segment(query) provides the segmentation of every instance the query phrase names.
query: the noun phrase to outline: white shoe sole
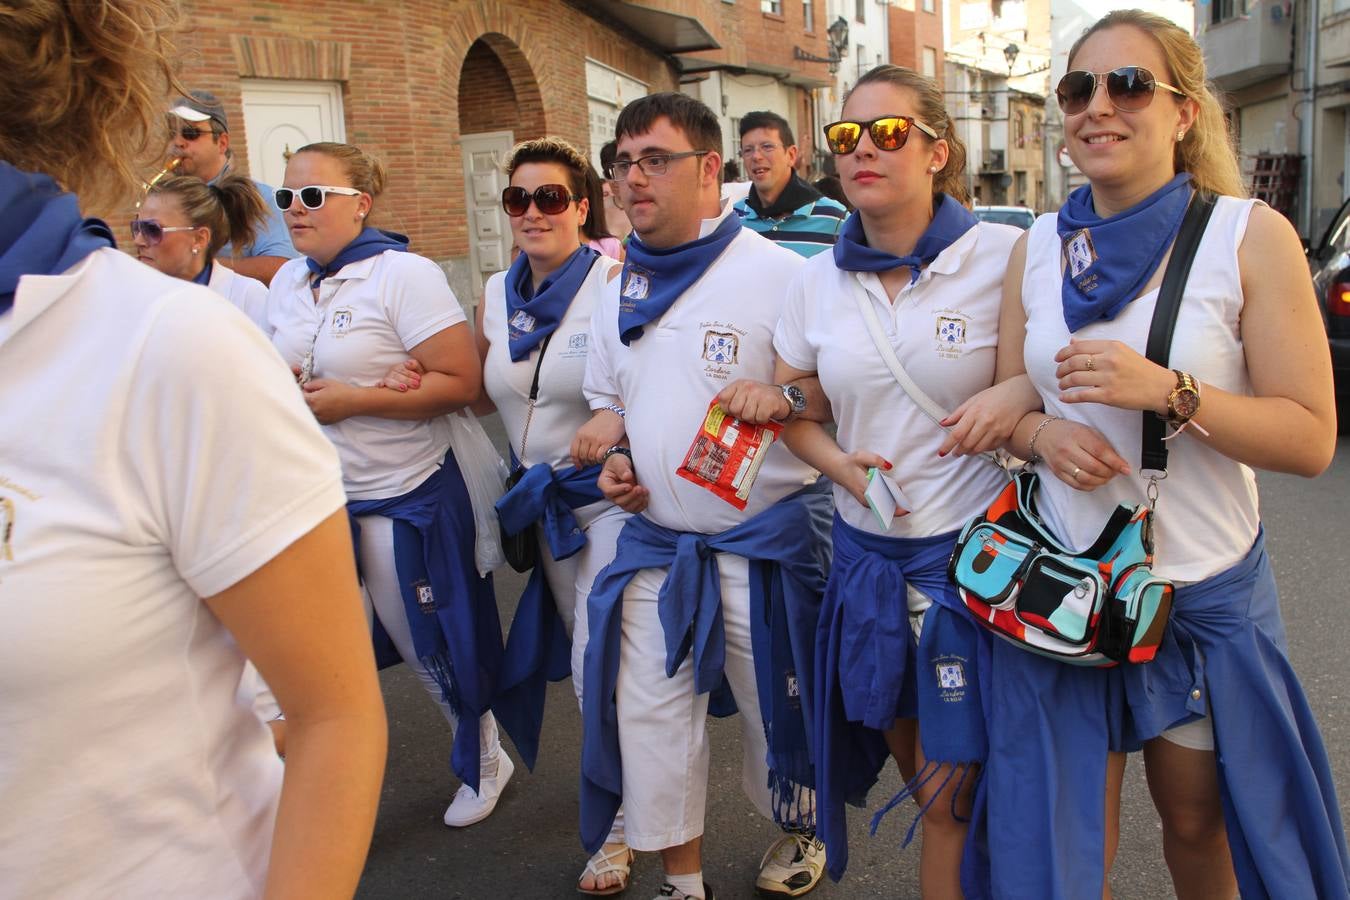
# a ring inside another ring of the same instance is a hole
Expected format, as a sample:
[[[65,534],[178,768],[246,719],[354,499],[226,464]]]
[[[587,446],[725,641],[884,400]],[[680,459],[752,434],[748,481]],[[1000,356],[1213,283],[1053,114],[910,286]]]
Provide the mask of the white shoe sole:
[[[514,773],[514,765],[503,748],[498,757],[498,771],[494,780],[496,781],[495,795],[491,801],[471,816],[467,818],[452,818],[451,814],[455,805],[452,801],[443,818],[444,824],[449,827],[460,828],[467,827],[482,821],[489,817],[495,809],[505,788]],[[482,784],[480,779],[480,790]]]

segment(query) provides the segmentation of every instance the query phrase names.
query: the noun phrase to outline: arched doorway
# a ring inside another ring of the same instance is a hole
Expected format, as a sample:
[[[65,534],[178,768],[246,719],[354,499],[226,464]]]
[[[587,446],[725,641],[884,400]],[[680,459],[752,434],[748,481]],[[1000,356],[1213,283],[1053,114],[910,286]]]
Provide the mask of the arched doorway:
[[[513,143],[546,134],[542,97],[532,69],[521,48],[501,33],[487,33],[478,38],[467,51],[460,72],[458,91],[458,116],[469,223],[470,260],[475,279],[474,288],[477,295],[488,276],[509,266],[511,239],[508,222],[498,202],[506,181],[500,166]]]

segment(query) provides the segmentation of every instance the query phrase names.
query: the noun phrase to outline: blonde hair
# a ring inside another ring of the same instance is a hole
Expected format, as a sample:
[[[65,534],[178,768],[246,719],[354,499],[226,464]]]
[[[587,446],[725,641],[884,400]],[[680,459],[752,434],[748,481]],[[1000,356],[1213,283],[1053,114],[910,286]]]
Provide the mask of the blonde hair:
[[[79,193],[83,205],[111,210],[132,197],[141,185],[140,175],[164,149],[163,99],[178,86],[169,60],[176,54],[171,35],[178,22],[177,4],[171,0],[34,0],[18,4],[0,4],[0,139],[0,158],[21,170],[48,174],[65,189]]]
[[[302,147],[294,153],[315,153],[327,156],[339,162],[343,167],[352,187],[370,195],[372,202],[383,193],[386,182],[386,171],[382,162],[371,154],[353,145],[334,142],[315,142]]]
[[[970,205],[970,196],[965,177],[967,152],[963,142],[955,133],[943,97],[943,93],[935,81],[911,69],[883,63],[875,67],[859,78],[845,99],[860,87],[870,83],[887,84],[912,91],[918,99],[918,118],[933,129],[948,145],[948,156],[943,168],[933,176],[933,195],[948,193],[964,205]],[[916,133],[929,140],[928,136],[915,129]]]
[[[209,262],[227,242],[237,250],[243,250],[252,244],[269,213],[268,207],[251,180],[241,175],[230,173],[210,185],[195,176],[175,176],[159,182],[147,192],[147,196],[172,196],[192,226],[209,228],[211,236],[207,250]]]
[[[1226,122],[1223,105],[1208,79],[1201,48],[1191,35],[1168,19],[1137,9],[1112,11],[1088,28],[1073,45],[1068,56],[1069,66],[1087,39],[1097,32],[1120,26],[1132,26],[1148,34],[1158,45],[1169,70],[1164,77],[1169,77],[1172,84],[1198,104],[1198,115],[1194,125],[1174,149],[1174,171],[1189,173],[1197,190],[1228,196],[1247,197],[1247,189],[1240,172],[1235,142]]]

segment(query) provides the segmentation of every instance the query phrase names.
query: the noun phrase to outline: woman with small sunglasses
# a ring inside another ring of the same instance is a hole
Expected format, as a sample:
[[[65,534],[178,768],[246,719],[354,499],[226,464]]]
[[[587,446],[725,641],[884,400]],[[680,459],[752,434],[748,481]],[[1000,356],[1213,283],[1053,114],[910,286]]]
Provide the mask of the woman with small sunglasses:
[[[965,147],[955,135],[938,85],[912,70],[883,64],[861,77],[844,101],[845,120],[825,126],[825,136],[854,211],[830,254],[811,259],[791,287],[775,337],[776,379],[789,389],[770,388],[757,415],[751,403],[724,405],[733,413],[784,418],[792,382],[817,377],[838,427],[837,437],[803,416],[788,423],[782,436],[792,451],[835,483],[834,558],[821,615],[813,689],[818,832],[827,845],[830,875],[839,879],[847,862],[844,803],[861,803],[890,754],[909,781],[904,793],[920,801],[924,830],[919,873],[924,898],[960,897],[959,869],[966,837],[963,818],[985,754],[974,657],[983,638],[946,579],[946,565],[959,527],[989,504],[1006,479],[980,452],[999,446],[1035,399],[1024,377],[994,387],[1000,287],[1017,229],[978,221],[965,205]],[[945,413],[942,428],[901,387],[874,343],[860,303],[865,303],[907,372]],[[905,499],[885,522],[868,505],[869,479],[897,484]],[[936,677],[945,664],[960,688],[943,687]],[[805,417],[817,418],[808,400]]]
[[[501,196],[520,253],[507,271],[488,279],[476,334],[483,369],[484,395],[472,408],[478,414],[500,413],[510,443],[515,485],[497,506],[505,532],[536,535],[539,557],[520,601],[507,643],[496,713],[531,769],[537,756],[546,680],[563,678],[570,673],[579,700],[586,636],[586,599],[598,571],[613,557],[615,541],[627,515],[601,496],[595,482],[604,453],[624,436],[623,410],[617,406],[592,413],[581,388],[590,342],[591,315],[607,284],[618,273],[618,262],[581,243],[596,212],[594,190],[587,197],[590,165],[576,148],[561,139],[548,137],[516,144],[504,164],[510,183]],[[577,884],[580,892],[597,895],[615,894],[627,888],[632,853],[624,841],[621,813],[605,846],[590,859]],[[413,362],[389,375],[388,384],[418,390],[420,367]]]
[[[1328,354],[1309,281],[1298,238],[1285,218],[1245,194],[1220,105],[1207,86],[1203,58],[1192,36],[1169,21],[1138,11],[1120,11],[1099,20],[1074,45],[1057,91],[1070,155],[1089,180],[1056,216],[1043,216],[1017,244],[1008,273],[1000,363],[1011,370],[1025,367],[1045,406],[1020,421],[1010,446],[1021,457],[1040,461],[1039,513],[1068,547],[1089,547],[1117,506],[1149,503],[1151,477],[1140,462],[1144,416],[1162,416],[1168,423],[1166,479],[1157,482],[1155,573],[1177,584],[1170,623],[1154,662],[1106,669],[1073,667],[996,640],[992,646],[987,808],[977,811],[991,850],[982,885],[996,897],[1071,898],[1109,893],[1104,878],[1115,849],[1125,751],[1142,749],[1150,791],[1162,822],[1164,852],[1177,897],[1347,897],[1350,868],[1335,793],[1319,733],[1290,662],[1260,520],[1254,467],[1314,477],[1328,466],[1334,449],[1335,422]],[[1218,195],[1187,281],[1170,350],[1170,370],[1142,355],[1170,248],[1196,191]]]
[[[216,255],[225,245],[249,246],[270,212],[250,179],[230,173],[211,185],[193,176],[174,176],[152,185],[130,226],[137,259],[170,276],[205,285],[232,302],[260,327],[265,329],[267,286],[256,280],[236,273],[227,266],[216,264]]]
[[[164,275],[116,250],[106,224],[82,217],[76,200],[116,210],[141,186],[136,164],[159,150],[161,105],[180,58],[176,4],[157,0],[0,4],[0,369],[0,512],[0,897],[352,897],[373,831],[385,755],[385,718],[360,604],[337,455],[297,395],[290,374],[258,330],[197,285]],[[284,767],[265,728],[236,692],[247,657],[254,661],[290,714],[291,748]]]
[[[275,192],[300,258],[283,265],[269,287],[268,309],[274,344],[296,373],[306,401],[339,453],[379,660],[404,661],[412,668],[455,731],[450,766],[463,783],[445,814],[446,825],[464,826],[490,815],[514,767],[501,747],[490,708],[501,651],[500,629],[490,577],[480,578],[474,567],[475,528],[464,480],[449,447],[451,426],[445,414],[466,406],[479,394],[481,375],[468,323],[438,264],[407,251],[408,238],[365,225],[386,182],[383,166],[356,146],[320,142],[302,147],[288,161],[284,185]],[[402,392],[377,386],[387,370],[411,354],[425,371],[419,391]]]

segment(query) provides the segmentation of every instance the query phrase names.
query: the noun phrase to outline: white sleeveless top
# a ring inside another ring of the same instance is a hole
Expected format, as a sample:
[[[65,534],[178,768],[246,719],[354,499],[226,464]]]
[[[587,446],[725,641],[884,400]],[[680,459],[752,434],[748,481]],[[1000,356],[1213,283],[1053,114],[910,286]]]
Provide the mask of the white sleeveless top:
[[[1145,503],[1147,480],[1140,476],[1142,413],[1098,404],[1068,404],[1060,402],[1054,355],[1071,341],[1061,304],[1062,260],[1054,213],[1040,216],[1030,231],[1022,293],[1027,322],[1024,356],[1027,371],[1045,403],[1045,412],[1097,428],[1131,467],[1131,476],[1118,476],[1093,492],[1076,491],[1048,472],[1041,478],[1040,510],[1053,532],[1075,549],[1087,548],[1096,538],[1117,503]],[[1250,549],[1259,528],[1258,496],[1253,470],[1197,441],[1189,430],[1167,442],[1169,454],[1166,480],[1161,481],[1156,520],[1157,545],[1155,571],[1163,577],[1190,583],[1220,572],[1241,560]],[[1191,373],[1198,381],[1236,394],[1252,394],[1239,326],[1244,301],[1237,257],[1254,201],[1220,196],[1198,248],[1179,311],[1168,367]],[[1114,320],[1090,323],[1072,335],[1078,340],[1120,340],[1143,355],[1158,293],[1155,289],[1129,302]]]
[[[496,273],[486,282],[482,326],[490,344],[484,367],[484,388],[500,413],[511,447],[526,467],[544,462],[556,469],[570,466],[570,448],[576,432],[593,415],[583,392],[583,380],[591,343],[591,316],[605,289],[609,272],[621,263],[602,255],[594,263],[549,342],[540,371],[539,393],[526,435],[528,397],[539,355],[538,345],[522,360],[513,362],[509,353],[505,290],[506,272]],[[522,457],[522,435],[526,438]]]

